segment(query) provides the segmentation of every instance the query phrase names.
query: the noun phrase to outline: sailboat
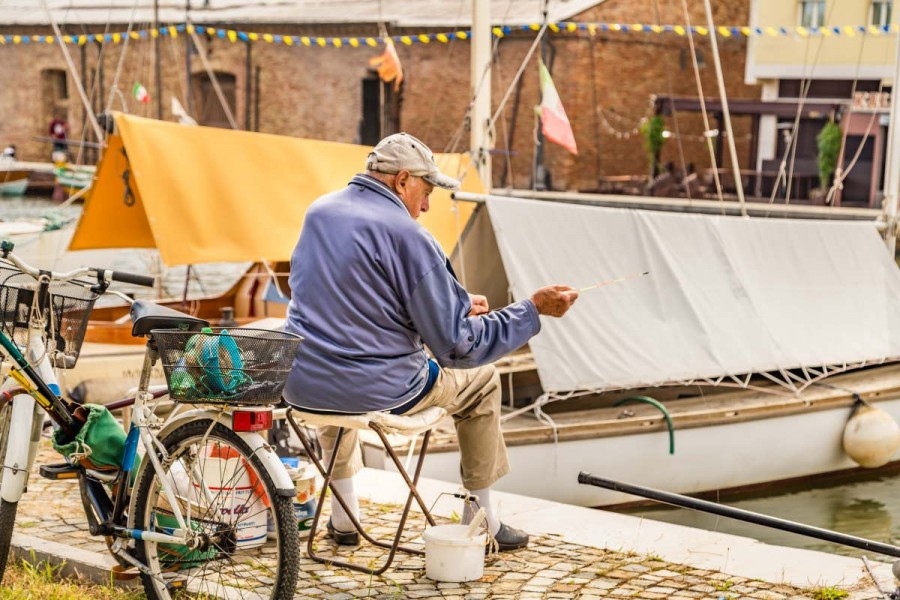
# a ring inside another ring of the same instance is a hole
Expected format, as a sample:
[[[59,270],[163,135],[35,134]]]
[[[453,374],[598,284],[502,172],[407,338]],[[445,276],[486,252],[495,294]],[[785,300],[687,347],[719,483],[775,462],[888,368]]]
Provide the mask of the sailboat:
[[[492,304],[505,303],[507,287],[513,300],[521,300],[539,286],[561,281],[583,289],[583,296],[564,319],[546,321],[527,351],[500,361],[509,408],[503,418],[512,471],[494,486],[505,491],[590,507],[634,503],[635,497],[578,484],[580,470],[673,492],[699,494],[760,487],[813,476],[857,471],[862,463],[896,470],[900,461],[900,275],[870,210],[823,212],[813,207],[758,207],[762,213],[792,213],[805,219],[726,216],[722,203],[686,203],[577,194],[527,193],[513,190],[481,195],[458,193],[456,199],[484,202],[456,252],[458,260],[467,255],[468,289],[485,294],[481,286],[495,283]],[[442,479],[454,476],[459,454],[451,426],[432,439],[422,475]],[[863,410],[878,414],[886,427],[866,440],[881,449],[877,462],[865,461],[854,448],[851,424]],[[366,464],[391,468],[377,442],[366,440]],[[473,153],[489,165],[488,134],[473,134]],[[748,215],[739,186],[740,203],[728,207],[729,214]],[[485,73],[484,61],[473,49],[473,73]]]

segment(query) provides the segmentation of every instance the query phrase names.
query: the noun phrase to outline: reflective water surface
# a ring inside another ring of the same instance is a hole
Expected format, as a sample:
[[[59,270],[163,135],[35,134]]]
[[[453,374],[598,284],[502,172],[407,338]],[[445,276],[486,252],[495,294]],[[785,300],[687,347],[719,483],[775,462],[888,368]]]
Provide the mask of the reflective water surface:
[[[900,545],[900,473],[895,472],[874,478],[863,473],[854,480],[837,480],[800,483],[768,493],[723,498],[719,501],[725,505],[894,545]],[[624,512],[650,519],[754,538],[772,544],[816,550],[845,555],[877,557],[873,553],[791,533],[687,509],[665,507],[628,510]]]

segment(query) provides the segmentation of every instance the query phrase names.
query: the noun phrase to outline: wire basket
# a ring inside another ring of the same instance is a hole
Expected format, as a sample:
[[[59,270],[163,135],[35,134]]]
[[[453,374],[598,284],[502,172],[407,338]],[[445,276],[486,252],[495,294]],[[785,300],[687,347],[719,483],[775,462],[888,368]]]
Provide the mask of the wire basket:
[[[301,338],[285,332],[243,328],[205,328],[199,332],[163,329],[152,330],[151,334],[158,347],[171,398],[174,402],[237,405],[269,405],[279,401]]]
[[[56,351],[55,365],[62,368],[71,368],[75,366],[84,338],[93,305],[99,295],[85,286],[67,282],[51,282],[49,286],[50,302],[49,314],[44,315],[44,329],[47,335],[48,348]],[[21,347],[26,347],[30,318],[35,304],[38,282],[31,276],[14,269],[0,267],[0,331]]]

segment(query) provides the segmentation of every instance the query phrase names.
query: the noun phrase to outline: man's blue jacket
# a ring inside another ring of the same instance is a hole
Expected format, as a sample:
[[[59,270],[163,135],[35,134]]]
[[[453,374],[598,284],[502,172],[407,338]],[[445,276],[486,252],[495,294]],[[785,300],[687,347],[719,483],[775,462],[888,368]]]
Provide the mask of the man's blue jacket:
[[[481,316],[467,317],[472,305],[468,294],[452,274],[447,258],[433,236],[413,219],[399,198],[380,181],[365,175],[356,175],[345,189],[318,198],[306,213],[303,229],[291,260],[290,286],[292,293],[285,330],[303,337],[285,391],[286,400],[295,406],[319,410],[353,413],[392,409],[414,399],[425,387],[428,371],[425,344],[442,367],[469,368],[487,364],[525,344],[541,327],[535,304],[527,299]]]

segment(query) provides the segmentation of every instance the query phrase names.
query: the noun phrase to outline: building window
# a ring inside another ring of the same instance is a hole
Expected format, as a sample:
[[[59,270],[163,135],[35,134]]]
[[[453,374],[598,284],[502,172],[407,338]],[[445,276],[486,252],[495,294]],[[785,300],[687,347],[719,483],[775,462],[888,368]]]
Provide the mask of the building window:
[[[877,26],[888,26],[891,22],[891,16],[892,0],[872,0],[871,20],[871,24]]]
[[[823,27],[825,19],[825,0],[800,0],[800,24],[804,27]]]
[[[377,74],[373,72],[362,80],[362,114],[359,124],[359,143],[365,145],[376,145],[383,137],[400,131],[400,120],[401,92],[394,91],[393,84],[381,81]]]

